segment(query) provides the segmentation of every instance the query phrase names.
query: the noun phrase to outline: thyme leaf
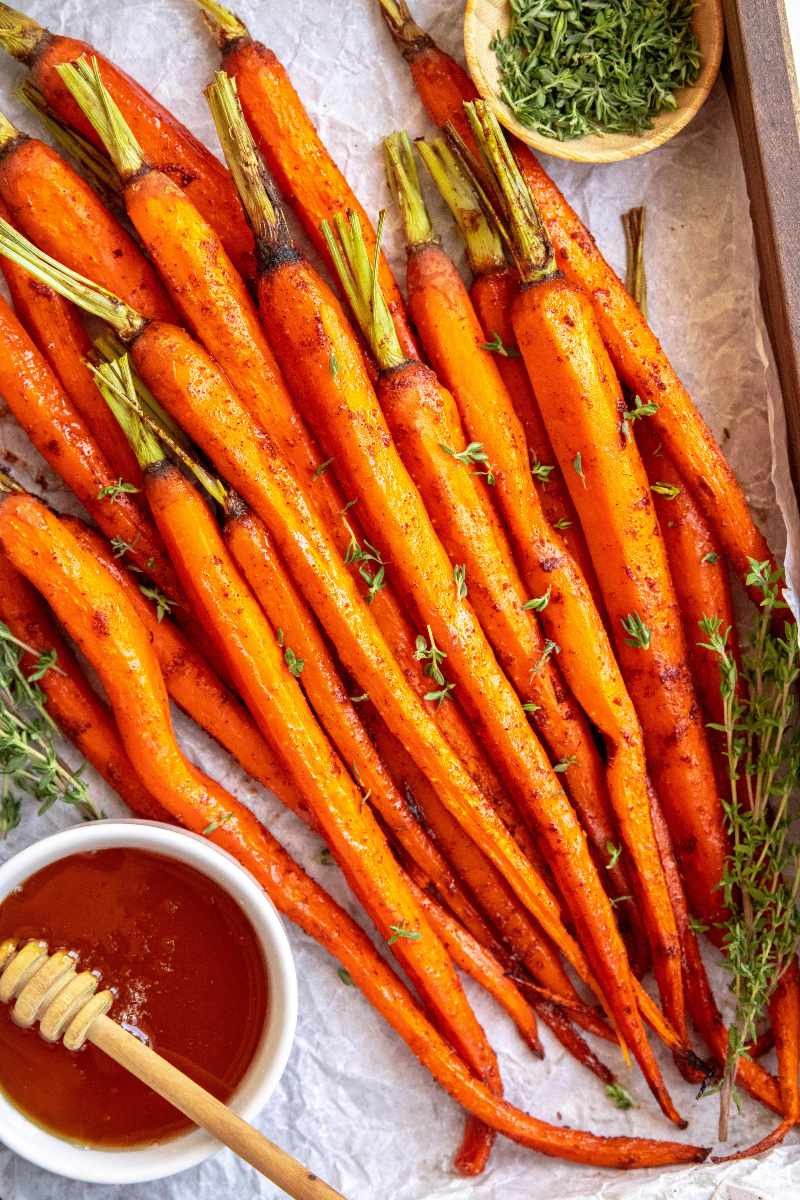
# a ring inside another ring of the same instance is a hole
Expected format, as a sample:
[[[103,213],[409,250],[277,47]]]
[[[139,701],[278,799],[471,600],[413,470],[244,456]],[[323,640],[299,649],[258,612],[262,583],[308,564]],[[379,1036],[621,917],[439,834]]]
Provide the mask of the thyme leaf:
[[[493,341],[487,342],[479,343],[480,347],[488,352],[495,353],[502,357],[511,358],[516,358],[520,357],[520,351],[514,346],[505,346],[499,333],[495,330],[493,333]]]
[[[638,612],[633,612],[620,619],[624,630],[627,635],[625,642],[632,647],[645,650],[650,648],[652,636],[650,629],[646,626]]]
[[[407,929],[405,926],[398,924],[390,924],[391,935],[387,941],[387,945],[392,945],[401,939],[412,941],[417,941],[421,939],[422,935],[420,931]]]
[[[473,475],[485,477],[488,485],[493,486],[495,482],[495,476],[489,463],[488,456],[480,442],[470,442],[464,450],[457,452],[447,445],[440,443],[440,449],[464,466],[476,465],[480,468],[474,471]]]
[[[127,494],[138,493],[140,489],[131,483],[119,478],[115,483],[103,486],[99,490],[97,494],[97,500],[108,499],[115,501],[120,495]]]

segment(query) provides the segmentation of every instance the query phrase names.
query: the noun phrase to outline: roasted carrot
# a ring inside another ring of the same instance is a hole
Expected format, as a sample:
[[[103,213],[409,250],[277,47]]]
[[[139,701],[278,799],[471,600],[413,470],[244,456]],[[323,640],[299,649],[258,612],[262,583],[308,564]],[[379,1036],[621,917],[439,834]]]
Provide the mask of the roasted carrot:
[[[196,0],[221,54],[223,68],[236,82],[242,107],[257,144],[282,194],[294,210],[310,240],[321,254],[327,255],[327,248],[320,231],[321,222],[342,209],[352,209],[360,215],[371,254],[376,251],[375,233],[362,206],[324,145],[284,67],[272,50],[252,38],[244,23],[216,0]],[[381,251],[379,274],[382,287],[405,352],[410,357],[417,357],[416,343],[406,313],[403,298],[385,256]]]
[[[456,269],[435,245],[422,247],[409,258],[410,297],[427,351],[444,381],[452,388],[466,423],[468,437],[479,443],[492,471],[497,499],[511,533],[529,587],[539,599],[539,617],[574,696],[603,734],[607,748],[607,776],[609,793],[627,857],[643,899],[642,908],[663,995],[669,998],[671,1020],[679,1030],[682,1026],[682,1000],[675,926],[650,823],[642,733],[602,622],[579,569],[547,525],[526,461],[524,433],[491,356],[483,349],[481,329]],[[590,660],[581,648],[592,645]]]
[[[511,1138],[541,1152],[618,1167],[661,1166],[669,1163],[702,1161],[708,1151],[698,1147],[633,1138],[601,1138],[579,1131],[553,1127],[519,1111],[493,1095],[469,1070],[419,1010],[410,995],[353,920],[305,874],[244,806],[189,763],[180,751],[172,731],[167,696],[147,634],[118,586],[44,506],[29,497],[8,496],[0,505],[0,542],[13,563],[44,595],[100,675],[117,718],[127,750],[140,766],[143,778],[174,817],[196,832],[203,832],[246,864],[280,909],[337,957],[352,978],[440,1083],[469,1110]]]
[[[21,666],[26,673],[33,671],[38,655],[55,654],[54,667],[44,672],[37,684],[44,696],[46,709],[60,730],[137,815],[156,820],[168,819],[166,812],[141,781],[126,753],[108,708],[92,689],[82,672],[77,660],[39,594],[4,555],[0,555],[0,617],[14,636],[35,653],[23,655]]]
[[[268,434],[251,418],[219,369],[184,330],[164,324],[146,321],[117,298],[58,266],[0,221],[0,252],[27,266],[35,276],[81,306],[104,318],[131,344],[134,361],[151,390],[267,524],[282,555],[338,651],[344,665],[368,694],[397,736],[401,737],[464,829],[475,838],[578,973],[601,995],[584,955],[561,921],[557,904],[541,875],[532,866],[456,757],[410,688],[307,497],[287,468]],[[636,990],[638,1006],[648,1006],[646,994]]]
[[[557,531],[584,575],[599,609],[602,601],[588,550],[533,393],[524,365],[514,344],[511,320],[511,305],[518,287],[518,273],[508,262],[501,238],[484,210],[474,182],[468,179],[444,139],[428,142],[418,139],[416,145],[439,191],[449,208],[464,242],[472,275],[470,296],[484,333],[483,348],[494,354],[494,361],[525,433],[530,467],[545,515],[553,528]]]
[[[470,457],[459,450],[469,443],[452,394],[435,383],[416,391],[395,386],[399,367],[393,368],[389,387],[382,376],[377,395],[402,457],[422,495],[435,526],[452,561],[465,567],[457,590],[470,598],[503,668],[530,712],[535,729],[564,773],[564,783],[582,823],[611,897],[630,895],[630,884],[614,850],[617,838],[599,755],[587,722],[567,693],[541,636],[535,612],[547,606],[548,597],[530,598],[519,575],[510,545],[495,516],[489,496],[496,484],[492,463],[476,465],[491,486],[485,486],[467,466]],[[488,406],[490,385],[502,390],[500,378],[493,372],[480,343],[480,330],[459,274],[434,234],[421,192],[408,136],[397,133],[386,141],[387,173],[401,210],[407,246],[409,295],[427,355],[442,380],[462,394],[469,379],[481,403]],[[380,335],[373,317],[369,328],[384,338],[377,358],[391,339],[391,327]],[[399,343],[392,347],[393,359],[403,356]]]
[[[763,535],[756,527],[741,488],[712,435],[638,307],[598,249],[594,239],[530,149],[514,139],[513,150],[553,246],[558,266],[570,282],[585,289],[591,300],[604,342],[622,382],[644,402],[658,406],[652,421],[667,451],[699,504],[742,583],[749,572],[751,560],[777,565]],[[475,145],[463,112],[463,102],[477,99],[477,92],[467,73],[413,21],[405,0],[379,0],[384,18],[409,68],[421,99],[433,121],[442,127],[451,122],[470,145]],[[751,587],[750,596],[757,605],[763,596],[757,587]]]
[[[137,462],[118,426],[99,395],[85,360],[90,350],[89,339],[74,309],[56,293],[35,280],[25,271],[4,258],[2,268],[15,310],[25,328],[49,364],[80,416],[91,431],[112,472],[118,477],[138,485],[141,477]],[[8,219],[10,214],[0,200],[0,217]]]
[[[582,524],[605,598],[616,650],[642,726],[650,771],[666,816],[693,909],[708,923],[717,924],[725,913],[720,888],[727,848],[724,818],[708,742],[693,687],[677,602],[644,468],[625,420],[626,406],[587,296],[558,274],[534,206],[495,120],[480,103],[469,107],[469,119],[503,189],[523,283],[513,307],[514,331],[560,464]]]
[[[114,288],[119,295],[149,318],[167,320],[175,319],[175,312],[153,268],[130,235],[105,207],[85,180],[51,147],[18,131],[0,114],[0,197],[8,208],[11,222],[42,249],[102,285]]]
[[[160,618],[154,603],[143,596],[133,575],[125,568],[125,556],[115,556],[102,537],[78,518],[65,514],[60,519],[83,548],[90,552],[124,590],[150,636],[169,695],[179,707],[236,759],[239,764],[249,775],[275,794],[286,806],[306,823],[313,826],[313,817],[286,767],[259,732],[240,702],[218,677],[189,639],[165,615]]]
[[[456,599],[452,568],[416,489],[397,452],[366,371],[361,350],[332,291],[286,239],[285,227],[274,220],[274,209],[258,171],[255,145],[247,162],[238,156],[231,130],[237,123],[235,95],[223,74],[214,85],[215,99],[230,106],[216,126],[256,234],[262,271],[258,284],[261,317],[289,384],[318,428],[323,427],[382,543],[429,633],[419,636],[420,654],[430,659],[435,684],[428,699],[442,702],[452,689],[440,669],[443,648],[463,701],[487,744],[492,747],[510,790],[535,821],[537,834],[579,932],[582,947],[600,981],[608,1007],[669,1118],[681,1122],[661,1080],[639,1016],[628,959],[611,908],[590,855],[584,833],[511,685],[501,671],[468,602]],[[416,391],[436,378],[422,363],[407,363],[387,378],[387,386]],[[239,112],[241,138],[246,128]],[[298,355],[302,355],[303,371],[298,370]]]
[[[254,272],[252,239],[235,192],[225,167],[191,132],[138,83],[86,43],[49,32],[31,19],[3,5],[0,11],[0,48],[29,67],[33,83],[59,118],[98,146],[101,142],[58,75],[57,68],[84,55],[97,57],[104,81],[154,166],[164,170],[191,195],[193,201],[219,232],[239,269],[248,275]],[[111,281],[99,280],[109,286]]]
[[[132,560],[170,597],[177,599],[181,593],[176,578],[166,557],[154,526],[129,495],[131,483],[122,491],[119,477],[113,473],[93,437],[69,401],[57,379],[6,303],[0,298],[0,393],[38,451],[71,489],[108,536],[129,547]]]

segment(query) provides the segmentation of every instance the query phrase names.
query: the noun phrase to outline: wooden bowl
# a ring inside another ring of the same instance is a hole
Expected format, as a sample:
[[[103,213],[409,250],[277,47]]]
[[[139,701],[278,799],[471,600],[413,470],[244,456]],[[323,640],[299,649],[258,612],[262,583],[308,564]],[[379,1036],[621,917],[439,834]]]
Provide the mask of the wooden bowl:
[[[662,145],[684,128],[700,109],[714,84],[719,69],[724,39],[724,24],[720,0],[698,0],[693,19],[701,54],[701,66],[696,84],[677,91],[678,108],[660,113],[654,120],[653,128],[643,134],[598,133],[567,141],[560,141],[543,135],[519,122],[505,103],[499,97],[499,73],[495,53],[489,46],[496,32],[506,33],[510,24],[510,10],[507,0],[467,0],[464,28],[466,58],[473,81],[481,96],[489,102],[500,122],[522,141],[545,154],[580,162],[607,163],[639,156]]]

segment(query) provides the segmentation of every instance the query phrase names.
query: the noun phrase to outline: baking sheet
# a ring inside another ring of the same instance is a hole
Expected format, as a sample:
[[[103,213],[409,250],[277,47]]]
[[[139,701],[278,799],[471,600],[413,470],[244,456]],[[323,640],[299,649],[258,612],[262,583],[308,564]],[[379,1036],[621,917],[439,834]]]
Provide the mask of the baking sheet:
[[[356,990],[341,985],[334,964],[306,935],[289,928],[301,986],[298,1036],[285,1077],[260,1123],[264,1131],[354,1200],[527,1200],[538,1196],[570,1200],[747,1200],[800,1194],[800,1152],[795,1138],[760,1161],[654,1173],[616,1174],[544,1159],[500,1139],[488,1170],[478,1182],[454,1177],[450,1163],[462,1129],[462,1116]],[[725,92],[719,84],[696,121],[667,147],[631,163],[592,168],[554,161],[548,165],[617,268],[625,261],[620,212],[642,203],[648,210],[647,262],[651,320],[743,482],[756,516],[778,552],[788,546],[788,576],[798,586],[797,510],[789,482],[782,408],[759,305],[756,263],[736,136]],[[238,9],[251,28],[281,56],[324,139],[370,212],[388,202],[378,152],[380,137],[402,124],[413,134],[430,131],[403,64],[390,44],[373,0],[239,0]],[[130,71],[213,146],[213,131],[201,94],[217,58],[190,0],[31,0],[27,10],[51,29],[86,38]],[[637,1108],[622,1113],[608,1103],[597,1080],[580,1070],[543,1029],[546,1061],[534,1061],[511,1026],[484,995],[467,986],[498,1050],[509,1099],[547,1119],[606,1133],[673,1137],[639,1079],[606,1044],[598,1047],[636,1098]],[[239,1200],[283,1194],[225,1151],[201,1167],[161,1183],[115,1188],[59,1181],[0,1148],[0,1196],[5,1200]],[[319,843],[179,714],[178,731],[189,753],[260,814],[302,864],[358,916],[336,868],[318,864]],[[20,457],[14,469],[30,485],[45,487],[55,504],[70,504],[7,416],[0,423],[0,450]],[[687,1137],[702,1144],[714,1142],[716,1100],[699,1101],[663,1055],[667,1078],[679,1106],[691,1121]],[[449,51],[460,53],[460,3],[416,0],[415,15]],[[71,814],[55,809],[41,819],[28,811],[21,827],[0,845],[0,859],[71,821]],[[34,128],[11,94],[23,72],[4,60],[0,66],[0,107],[25,128]],[[734,1132],[743,1145],[766,1134],[774,1121],[747,1100]],[[97,791],[108,815],[123,813],[119,802],[98,782]],[[448,247],[458,254],[458,244],[440,207],[433,205]],[[389,247],[399,250],[395,220],[388,220]],[[724,996],[724,977],[717,974],[717,994]]]

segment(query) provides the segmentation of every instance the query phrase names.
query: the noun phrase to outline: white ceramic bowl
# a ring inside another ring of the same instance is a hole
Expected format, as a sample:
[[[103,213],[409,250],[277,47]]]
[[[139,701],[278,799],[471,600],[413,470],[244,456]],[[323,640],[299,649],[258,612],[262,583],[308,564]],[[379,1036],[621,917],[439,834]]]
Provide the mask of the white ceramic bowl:
[[[41,840],[22,851],[0,867],[0,901],[31,876],[52,862],[72,854],[118,847],[138,848],[182,861],[211,878],[236,900],[251,922],[262,949],[268,973],[269,1011],[265,1029],[250,1065],[229,1105],[246,1120],[252,1120],[267,1102],[283,1073],[294,1039],[297,1010],[297,980],[290,947],[277,910],[259,886],[232,856],[201,836],[155,822],[136,820],[106,820],[74,827]],[[121,1184],[151,1181],[191,1168],[222,1148],[219,1142],[201,1130],[193,1130],[155,1146],[116,1151],[85,1148],[54,1136],[30,1121],[0,1093],[0,1140],[19,1155],[51,1172],[85,1182]]]

